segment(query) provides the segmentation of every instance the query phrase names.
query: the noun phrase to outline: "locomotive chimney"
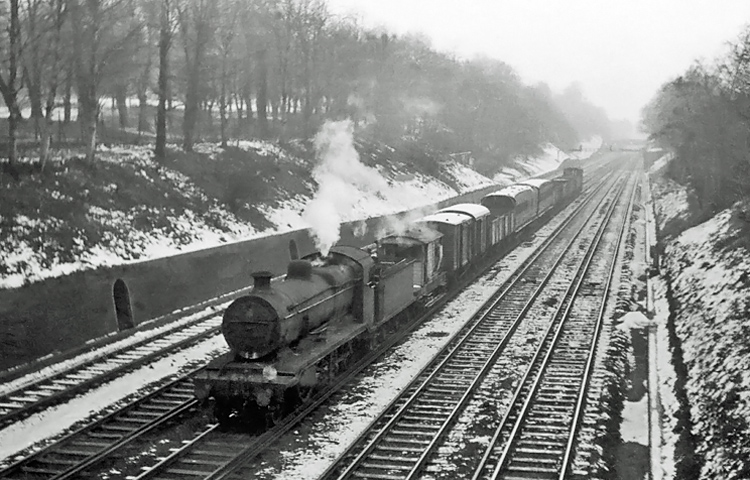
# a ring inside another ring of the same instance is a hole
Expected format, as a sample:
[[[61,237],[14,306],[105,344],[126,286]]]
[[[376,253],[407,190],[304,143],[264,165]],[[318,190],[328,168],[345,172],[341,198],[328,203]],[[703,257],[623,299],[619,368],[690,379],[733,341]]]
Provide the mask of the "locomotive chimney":
[[[259,271],[252,274],[254,281],[254,289],[261,289],[270,288],[271,279],[272,277],[272,273],[268,271]]]

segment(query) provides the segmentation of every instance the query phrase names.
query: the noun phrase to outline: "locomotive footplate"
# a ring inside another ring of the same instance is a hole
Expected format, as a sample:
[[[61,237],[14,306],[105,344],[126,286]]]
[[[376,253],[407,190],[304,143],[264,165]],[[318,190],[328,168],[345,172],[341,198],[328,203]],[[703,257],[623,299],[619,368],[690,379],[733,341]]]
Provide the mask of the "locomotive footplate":
[[[316,365],[339,348],[362,335],[367,335],[366,325],[355,322],[350,318],[326,324],[300,341],[294,348],[285,348],[277,352],[274,358],[266,360],[239,360],[231,352],[216,358],[194,376],[195,395],[200,401],[210,397],[254,399],[261,406],[268,403],[273,396],[283,395],[286,390],[297,385],[313,386],[318,382]]]

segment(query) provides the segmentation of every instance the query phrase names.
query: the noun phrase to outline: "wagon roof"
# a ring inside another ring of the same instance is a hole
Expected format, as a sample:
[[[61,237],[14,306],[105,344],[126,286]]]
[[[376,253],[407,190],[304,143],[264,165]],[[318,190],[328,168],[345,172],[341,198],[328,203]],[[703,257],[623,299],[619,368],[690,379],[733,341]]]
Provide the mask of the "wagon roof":
[[[449,212],[437,212],[439,213],[431,214],[416,221],[419,222],[432,222],[445,224],[452,225],[459,225],[470,221],[470,218],[464,214]]]
[[[481,218],[490,214],[489,209],[484,206],[478,204],[466,203],[462,203],[454,205],[442,209],[437,213],[445,212],[449,212],[460,213],[464,214],[469,215],[476,219]]]
[[[444,236],[443,234],[431,228],[420,228],[419,226],[410,228],[402,234],[395,234],[387,236],[380,240],[380,243],[385,244],[417,244],[421,243],[425,244],[434,242]]]
[[[500,196],[516,198],[520,194],[524,192],[531,191],[533,192],[533,186],[516,184],[505,187],[498,191],[489,194],[486,196]]]

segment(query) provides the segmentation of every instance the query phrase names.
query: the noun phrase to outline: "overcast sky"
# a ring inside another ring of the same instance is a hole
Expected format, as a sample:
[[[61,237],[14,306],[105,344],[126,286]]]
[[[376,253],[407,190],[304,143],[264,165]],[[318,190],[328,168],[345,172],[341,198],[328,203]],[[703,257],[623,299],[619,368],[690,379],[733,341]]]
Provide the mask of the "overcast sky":
[[[327,0],[331,11],[338,14],[355,14],[366,27],[384,27],[395,33],[421,32],[431,39],[433,47],[441,51],[451,51],[468,58],[481,54],[499,59],[511,65],[527,83],[545,82],[558,93],[573,81],[579,81],[587,98],[593,103],[604,108],[612,119],[626,118],[635,123],[639,120],[641,107],[648,102],[663,83],[685,71],[696,58],[712,62],[716,56],[727,52],[726,44],[737,39],[744,25],[750,24],[750,0]]]

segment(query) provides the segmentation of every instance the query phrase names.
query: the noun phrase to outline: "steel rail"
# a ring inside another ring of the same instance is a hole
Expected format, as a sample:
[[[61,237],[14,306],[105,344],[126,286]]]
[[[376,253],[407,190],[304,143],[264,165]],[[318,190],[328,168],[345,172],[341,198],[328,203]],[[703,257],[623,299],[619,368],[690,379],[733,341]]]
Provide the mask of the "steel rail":
[[[40,450],[0,470],[0,478],[22,478],[29,473],[51,479],[59,480],[72,478],[87,468],[108,457],[114,452],[197,407],[198,401],[193,397],[188,377],[204,367],[200,367],[182,375],[156,390],[119,408],[94,422],[79,428]],[[136,422],[132,419],[142,413],[155,401],[164,406],[161,414],[147,422]],[[119,432],[119,436],[112,436],[107,442],[107,437],[98,437],[96,442],[98,449],[89,444],[87,449],[79,449],[76,445],[86,441],[90,433],[96,435],[97,431],[105,431]],[[62,462],[59,458],[67,456],[84,458]],[[121,424],[135,423],[132,428],[124,429]],[[190,394],[179,395],[178,391],[190,391]],[[51,462],[45,461],[46,456],[56,459]],[[171,395],[175,400],[170,401],[166,395]],[[55,470],[54,465],[65,465]],[[183,402],[179,397],[188,397]]]
[[[534,396],[539,386],[547,365],[555,351],[555,347],[561,337],[565,323],[563,320],[558,324],[552,323],[545,334],[545,340],[541,342],[524,376],[519,382],[509,406],[502,420],[496,429],[483,457],[475,470],[472,480],[477,480],[482,474],[499,440],[500,435],[507,427],[513,415],[516,419],[508,439],[494,470],[491,478],[496,479],[509,458],[509,452],[513,449],[515,439],[528,412]],[[581,268],[582,275],[576,275],[576,281],[570,285],[570,296],[571,300],[567,305],[562,318],[567,318],[574,304],[574,298],[582,285],[589,267],[599,246],[607,227],[617,208],[618,201],[612,201],[595,239],[587,253]],[[521,412],[515,413],[514,407],[519,401],[524,391],[528,392],[521,407]],[[536,370],[531,386],[526,385]],[[541,364],[538,362],[544,352]],[[545,354],[545,347],[548,343],[549,346]],[[620,198],[624,186],[617,198]],[[547,340],[551,333],[553,338]]]
[[[76,366],[7,393],[0,397],[0,410],[6,410],[0,416],[0,428],[27,417],[44,408],[60,403],[117,377],[141,367],[153,361],[188,347],[220,332],[220,326],[212,324],[217,323],[217,314],[212,312],[204,315],[185,325],[181,325],[99,357],[94,358]],[[191,328],[199,329],[198,333],[177,341],[161,348],[157,348],[142,355],[136,353],[138,349],[146,349],[149,345],[174,335],[177,330],[185,330]],[[202,323],[208,324],[201,328]]]
[[[584,381],[581,386],[576,403],[576,408],[573,415],[573,424],[566,448],[562,463],[562,468],[558,479],[563,480],[567,477],[571,462],[572,455],[579,427],[583,417],[586,400],[586,394],[593,372],[596,358],[596,354],[598,343],[603,327],[604,319],[612,284],[612,280],[616,273],[618,264],[616,260],[619,254],[623,240],[627,232],[630,228],[636,188],[633,189],[626,216],[615,247],[615,252],[614,259],[608,273],[608,279],[603,296],[604,301],[602,303],[598,315],[598,320],[596,324],[596,329],[584,372]]]

